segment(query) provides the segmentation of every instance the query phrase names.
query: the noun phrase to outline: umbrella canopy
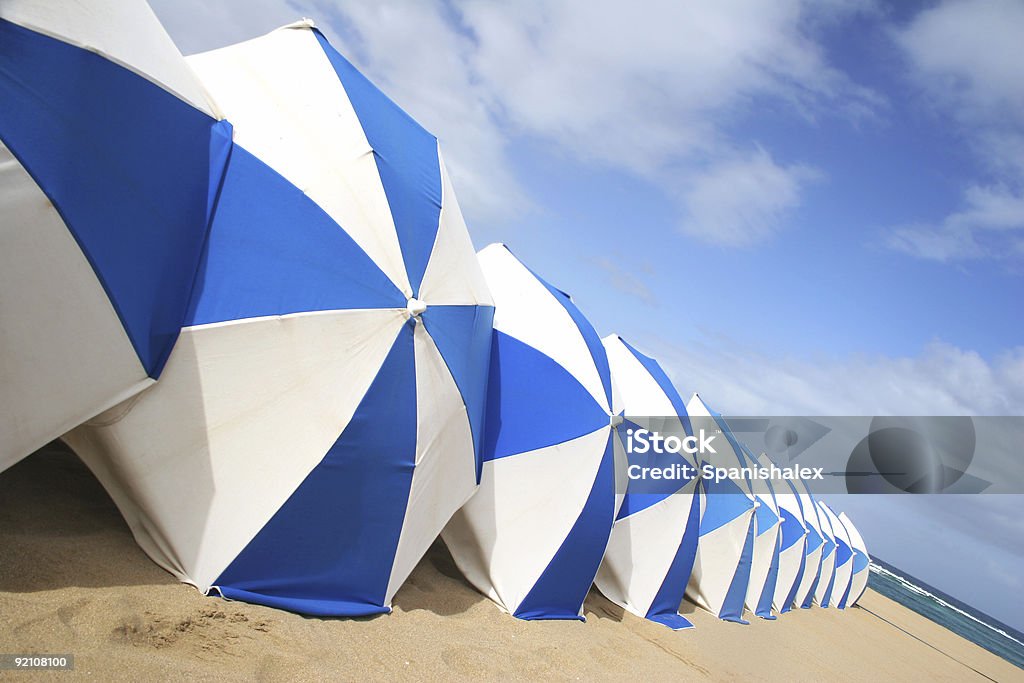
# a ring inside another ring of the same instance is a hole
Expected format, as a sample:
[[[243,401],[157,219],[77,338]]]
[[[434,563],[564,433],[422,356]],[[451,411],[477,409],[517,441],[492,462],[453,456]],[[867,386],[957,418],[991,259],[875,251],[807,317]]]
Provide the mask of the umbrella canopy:
[[[824,540],[820,573],[814,591],[814,602],[823,608],[831,606],[830,599],[835,581],[836,557],[836,552],[837,545],[831,521],[822,501],[818,500],[816,504],[820,526]]]
[[[791,610],[800,581],[806,565],[806,538],[808,534],[808,528],[804,520],[799,496],[793,482],[787,481],[776,488],[775,498],[780,510],[780,536],[777,580],[772,600],[774,609],[781,614]],[[771,460],[763,452],[759,459],[764,466],[770,466]]]
[[[610,600],[635,614],[678,630],[693,625],[677,612],[689,578],[697,548],[700,507],[696,460],[688,453],[656,452],[652,448],[643,454],[626,452],[630,466],[657,468],[671,472],[673,465],[683,462],[692,467],[688,477],[676,480],[631,479],[613,529],[608,547],[595,581],[597,588]],[[645,429],[676,436],[693,435],[683,400],[655,360],[641,353],[616,334],[602,340],[608,355],[614,392],[622,402],[627,428],[640,429],[630,418],[638,419]]]
[[[800,578],[794,599],[794,605],[803,608],[808,608],[812,606],[814,594],[820,574],[825,545],[825,538],[821,528],[816,501],[803,481],[798,480],[793,483],[798,493],[801,511],[808,532],[805,544],[805,559],[803,572]]]
[[[704,478],[703,483],[702,509],[699,543],[686,594],[696,603],[722,619],[746,624],[742,614],[749,581],[754,544],[754,517],[756,502],[748,480],[727,478],[719,481]],[[686,406],[695,434],[702,430],[709,435],[721,431],[722,438],[714,442],[716,453],[703,453],[701,465],[708,464],[720,468],[734,468],[746,466],[742,448],[721,416],[710,409],[695,392]]]
[[[479,260],[496,305],[487,398],[486,433],[483,448],[484,470],[479,491],[454,517],[442,535],[458,567],[475,587],[512,615],[524,619],[582,619],[582,605],[602,560],[625,487],[624,450],[616,431],[622,418],[614,405],[608,359],[599,337],[568,296],[540,279],[500,244],[482,249]]]
[[[208,225],[211,206],[230,144],[230,126],[219,117],[183,58],[143,0],[3,0],[0,9],[0,335],[0,471],[75,426],[146,388],[159,376],[182,325]]]
[[[835,577],[833,586],[828,599],[829,606],[845,609],[846,604],[843,598],[850,590],[852,574],[852,564],[853,552],[849,536],[845,526],[829,505],[821,503],[830,521],[836,542],[835,558]]]
[[[782,523],[781,530],[781,539],[778,546],[778,579],[775,585],[775,593],[771,602],[780,615],[794,608],[797,594],[807,566],[807,547],[808,525],[804,518],[804,512],[796,486],[790,481],[785,481],[786,491],[775,495]]]
[[[480,472],[475,446],[480,440],[493,308],[435,139],[334,51],[308,21],[247,42],[191,58],[192,64],[235,127],[235,138],[186,323],[160,382],[139,397],[108,412],[67,437],[108,489],[146,552],[183,581],[234,598],[321,616],[386,613],[392,597],[451,516],[474,493]]]
[[[751,486],[757,505],[755,511],[755,533],[750,576],[745,601],[746,607],[757,616],[769,620],[775,619],[771,612],[778,571],[780,531],[780,512],[775,497],[774,488],[767,479],[752,479]],[[745,445],[741,444],[742,452],[749,467],[760,467],[760,461]]]
[[[863,539],[859,531],[844,511],[839,518],[845,527],[850,538],[853,553],[852,564],[852,573],[850,589],[847,594],[843,596],[841,603],[844,607],[855,605],[863,595],[867,587],[869,573],[870,557]]]

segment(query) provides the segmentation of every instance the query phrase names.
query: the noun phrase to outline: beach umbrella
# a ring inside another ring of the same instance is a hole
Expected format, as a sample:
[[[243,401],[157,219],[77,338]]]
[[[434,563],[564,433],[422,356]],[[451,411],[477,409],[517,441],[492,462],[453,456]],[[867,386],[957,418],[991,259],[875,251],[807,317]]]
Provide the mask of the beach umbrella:
[[[0,471],[84,421],[143,390],[158,378],[182,325],[209,219],[209,211],[230,143],[230,127],[221,118],[149,7],[141,0],[3,0],[0,9]]]
[[[821,502],[832,528],[836,543],[835,558],[835,576],[833,585],[827,599],[829,606],[845,609],[846,605],[842,598],[849,592],[851,583],[853,550],[848,533],[845,526],[831,507]]]
[[[392,597],[457,508],[474,492],[480,474],[474,446],[480,440],[493,308],[435,139],[340,56],[307,21],[250,41],[190,58],[191,64],[234,125],[234,141],[185,327],[157,385],[66,437],[110,492],[143,548],[162,566],[202,591],[313,615],[364,615],[388,612]]]
[[[814,595],[820,575],[825,547],[825,537],[822,529],[816,502],[804,481],[796,480],[793,485],[797,491],[803,517],[807,530],[804,566],[793,601],[794,606],[807,609],[812,606]]]
[[[595,581],[596,586],[608,599],[635,614],[677,630],[693,625],[678,613],[691,571],[697,547],[700,508],[696,459],[685,451],[673,452],[662,447],[659,454],[648,444],[645,448],[628,449],[626,454],[630,468],[654,468],[660,473],[679,474],[679,478],[661,479],[631,478],[613,528],[609,544]],[[641,353],[616,334],[602,339],[607,352],[614,392],[620,399],[626,420],[627,434],[643,429],[668,437],[682,438],[693,434],[683,401],[665,373],[655,360]],[[678,469],[681,463],[690,467],[688,472]]]
[[[805,540],[808,532],[804,522],[799,497],[791,481],[784,481],[774,487],[774,498],[779,510],[779,545],[775,586],[771,597],[773,608],[781,614],[791,610],[796,591],[805,565]],[[764,452],[757,458],[761,466],[768,467],[774,464]]]
[[[617,432],[622,418],[614,403],[607,354],[598,336],[570,298],[534,274],[503,245],[493,244],[479,252],[480,263],[495,303],[494,332],[487,392],[483,474],[479,492],[454,516],[442,535],[457,565],[469,581],[504,610],[521,619],[582,619],[583,603],[603,557],[625,487],[624,450]]]
[[[869,572],[870,558],[863,539],[859,531],[844,511],[839,517],[846,529],[850,539],[853,554],[852,563],[852,574],[850,588],[840,601],[843,606],[852,606],[857,603],[864,593],[867,587]]]
[[[832,528],[832,523],[822,501],[818,500],[816,504],[820,526],[824,540],[821,565],[818,580],[814,590],[814,602],[822,607],[831,607],[830,598],[835,581],[836,553],[837,546],[835,534]]]
[[[702,510],[698,546],[686,594],[696,603],[722,619],[746,624],[742,614],[749,581],[754,544],[754,515],[757,504],[747,478],[703,478],[702,483]],[[725,470],[746,466],[742,448],[721,416],[710,409],[695,392],[686,406],[693,430],[698,435],[702,429],[708,435],[721,433],[714,443],[715,453],[705,452],[700,454],[701,466],[708,465]]]
[[[754,519],[754,541],[750,573],[745,601],[746,607],[757,616],[769,620],[775,619],[771,612],[778,571],[780,531],[780,513],[775,497],[774,488],[767,479],[751,478],[751,489],[754,494],[756,503]],[[753,468],[760,467],[760,461],[745,444],[741,444],[742,452],[747,466]]]

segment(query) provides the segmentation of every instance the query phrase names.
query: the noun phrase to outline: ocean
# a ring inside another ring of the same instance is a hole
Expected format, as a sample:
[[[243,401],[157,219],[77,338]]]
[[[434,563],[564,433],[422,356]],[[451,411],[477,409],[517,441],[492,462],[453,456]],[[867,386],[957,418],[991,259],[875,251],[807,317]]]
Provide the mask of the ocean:
[[[870,588],[984,648],[1019,667],[1024,669],[1024,634],[1013,628],[879,559],[872,557],[868,584]]]

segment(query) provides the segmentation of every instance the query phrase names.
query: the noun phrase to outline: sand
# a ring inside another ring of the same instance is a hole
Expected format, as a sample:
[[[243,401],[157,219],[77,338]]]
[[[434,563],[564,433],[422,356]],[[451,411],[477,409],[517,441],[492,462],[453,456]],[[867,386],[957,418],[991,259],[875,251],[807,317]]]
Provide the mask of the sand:
[[[629,615],[593,590],[586,603],[586,622],[523,622],[509,617],[473,590],[460,576],[443,545],[436,543],[395,598],[393,614],[365,619],[317,619],[202,595],[158,568],[138,549],[118,512],[90,472],[72,455],[52,445],[0,475],[0,653],[73,653],[74,672],[0,672],[0,680],[30,681],[88,677],[97,680],[523,680],[527,679],[584,680],[636,677],[648,680],[873,680],[1024,681],[1023,671],[937,625],[870,591],[861,610],[798,610],[770,623],[757,619],[748,627],[720,621],[686,602],[682,608],[698,628],[678,633]]]

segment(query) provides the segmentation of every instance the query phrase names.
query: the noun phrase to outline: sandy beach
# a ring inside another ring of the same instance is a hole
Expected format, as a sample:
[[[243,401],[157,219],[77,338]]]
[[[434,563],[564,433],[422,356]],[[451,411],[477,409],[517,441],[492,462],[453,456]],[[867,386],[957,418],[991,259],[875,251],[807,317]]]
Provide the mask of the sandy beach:
[[[101,680],[494,680],[523,679],[584,680],[630,677],[651,680],[874,680],[1022,681],[1024,671],[870,590],[861,607],[849,610],[798,610],[770,623],[755,618],[749,627],[722,622],[686,602],[682,609],[698,628],[678,633],[627,614],[592,590],[586,604],[587,622],[522,622],[505,615],[462,580],[444,546],[437,542],[396,596],[392,615],[354,620],[307,618],[273,609],[204,596],[161,570],[138,549],[115,506],[79,459],[53,445],[0,475],[0,653],[69,653],[75,656],[74,672],[0,672],[0,679],[29,681],[81,676]]]

